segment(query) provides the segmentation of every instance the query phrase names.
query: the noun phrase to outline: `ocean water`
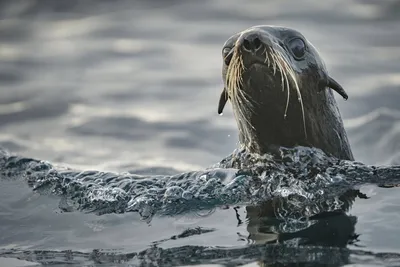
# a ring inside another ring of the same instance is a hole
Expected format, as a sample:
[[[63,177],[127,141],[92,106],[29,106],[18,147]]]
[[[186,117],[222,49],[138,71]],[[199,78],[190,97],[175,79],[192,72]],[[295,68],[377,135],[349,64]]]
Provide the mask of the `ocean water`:
[[[400,182],[400,34],[400,1],[349,0],[286,0],[254,1],[236,0],[92,1],[2,0],[0,4],[0,148],[0,214],[0,266],[170,266],[219,264],[229,266],[360,266],[400,266],[400,192],[397,187],[383,188],[375,173],[389,183]],[[325,157],[318,151],[299,150],[288,152],[290,160],[287,166],[295,177],[308,177],[308,163],[322,172],[313,183],[300,179],[296,182],[277,166],[267,160],[265,164],[277,173],[274,181],[254,170],[241,174],[236,172],[235,166],[212,166],[230,155],[237,146],[237,130],[231,108],[228,104],[222,117],[217,114],[218,99],[222,89],[221,52],[223,42],[235,32],[257,24],[282,25],[298,29],[317,47],[325,61],[329,72],[347,91],[350,100],[337,99],[357,164],[339,163]],[[290,197],[279,209],[286,221],[263,220],[251,205],[256,198]],[[331,215],[341,203],[336,196],[350,191],[356,198],[346,214]],[[293,218],[313,216],[321,212],[330,213],[324,217],[298,221]],[[317,163],[304,154],[313,154]],[[296,166],[295,159],[300,158],[302,163]]]

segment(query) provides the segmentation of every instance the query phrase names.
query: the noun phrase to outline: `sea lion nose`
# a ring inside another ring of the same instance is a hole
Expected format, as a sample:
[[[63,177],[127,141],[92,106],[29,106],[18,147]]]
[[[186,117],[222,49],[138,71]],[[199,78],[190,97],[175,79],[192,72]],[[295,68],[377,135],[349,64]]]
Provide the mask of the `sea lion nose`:
[[[243,44],[243,48],[248,51],[251,52],[255,52],[261,48],[262,47],[262,43],[258,34],[259,33],[248,33],[245,37],[244,35]]]

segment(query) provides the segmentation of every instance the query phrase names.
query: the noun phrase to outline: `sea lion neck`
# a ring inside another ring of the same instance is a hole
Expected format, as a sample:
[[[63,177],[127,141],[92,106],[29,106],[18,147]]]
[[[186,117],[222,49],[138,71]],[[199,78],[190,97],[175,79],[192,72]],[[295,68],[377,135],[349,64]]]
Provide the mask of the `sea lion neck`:
[[[305,122],[303,125],[303,118],[301,114],[301,107],[295,93],[291,92],[289,103],[290,103],[285,115],[285,106],[286,102],[285,93],[277,86],[271,86],[270,88],[262,90],[258,87],[242,88],[248,92],[253,92],[252,98],[257,100],[250,101],[245,106],[239,107],[232,103],[238,128],[239,140],[240,144],[249,152],[258,154],[273,153],[280,147],[292,148],[298,146],[302,146],[319,148],[326,153],[341,159],[353,159],[351,152],[348,148],[348,143],[341,121],[339,112],[334,106],[330,106],[330,102],[333,97],[332,92],[327,90],[319,93],[311,94],[303,94],[304,108],[304,118]],[[302,87],[302,91],[312,90],[313,88],[308,88]],[[253,79],[250,84],[257,84],[257,80]],[[307,85],[313,87],[312,80]]]

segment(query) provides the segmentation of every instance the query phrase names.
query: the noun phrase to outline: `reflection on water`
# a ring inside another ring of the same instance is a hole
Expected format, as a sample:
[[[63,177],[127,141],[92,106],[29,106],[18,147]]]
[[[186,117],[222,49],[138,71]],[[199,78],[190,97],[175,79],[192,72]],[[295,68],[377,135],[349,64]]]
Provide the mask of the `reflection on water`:
[[[277,208],[273,206],[280,206],[282,199],[277,198],[257,206],[246,206],[247,231],[249,232],[248,239],[258,244],[271,243],[320,246],[337,247],[343,247],[356,241],[355,225],[357,221],[357,217],[346,214],[355,198],[358,197],[366,197],[357,190],[350,190],[339,198],[342,203],[340,208],[333,211],[319,213],[303,221],[295,220],[291,221],[281,220],[275,216],[274,212]]]
[[[183,172],[200,172],[228,155],[236,148],[237,132],[231,108],[227,106],[222,117],[217,115],[218,98],[222,88],[221,71],[221,50],[223,42],[233,33],[256,24],[279,24],[298,29],[318,48],[330,72],[345,88],[349,95],[349,101],[337,100],[355,157],[363,163],[377,165],[400,164],[400,75],[400,56],[398,28],[400,1],[301,0],[269,1],[218,0],[212,1],[79,1],[9,0],[0,2],[0,146],[23,157],[29,157],[84,171],[93,170],[105,172],[101,179],[108,179],[108,171],[138,175],[174,175]],[[51,194],[39,194],[22,181],[30,174],[17,173],[1,169],[0,203],[0,256],[56,264],[128,263],[145,266],[151,263],[167,266],[212,262],[235,264],[234,259],[242,259],[236,263],[264,262],[266,266],[282,266],[277,263],[309,263],[313,266],[342,266],[350,263],[396,265],[400,246],[398,239],[399,189],[376,187],[376,181],[346,193],[354,202],[347,212],[330,211],[304,221],[286,221],[272,215],[276,206],[281,204],[279,197],[262,205],[213,208],[209,215],[206,211],[188,212],[175,216],[156,216],[146,223],[137,213],[107,214],[99,215],[78,211],[85,203],[75,203]],[[132,196],[113,191],[108,196],[106,209],[123,210],[119,204]],[[214,180],[202,188],[190,188],[204,196],[223,186]],[[126,176],[114,176],[118,186],[129,192]],[[38,182],[45,170],[35,169],[28,178]],[[168,190],[167,199],[174,199],[181,191]],[[198,184],[189,175],[181,181],[189,181],[187,187]],[[87,199],[86,191],[77,191],[76,199]],[[232,185],[248,186],[239,178]],[[122,197],[109,206],[114,195]],[[331,196],[336,190],[321,192]],[[248,195],[237,190],[237,195],[243,197]],[[98,185],[107,189],[107,182]],[[58,183],[55,175],[50,181]]]

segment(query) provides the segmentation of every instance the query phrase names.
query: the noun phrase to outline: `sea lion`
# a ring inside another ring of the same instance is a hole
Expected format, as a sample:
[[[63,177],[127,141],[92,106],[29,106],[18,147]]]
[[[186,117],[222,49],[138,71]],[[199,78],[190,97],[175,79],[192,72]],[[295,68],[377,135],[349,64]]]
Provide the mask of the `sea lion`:
[[[352,152],[332,90],[334,90],[347,100],[348,95],[339,83],[329,76],[325,64],[314,46],[299,32],[291,28],[265,25],[251,27],[230,37],[225,43],[222,50],[223,62],[222,75],[224,83],[224,88],[219,100],[218,113],[222,113],[225,103],[230,100],[239,131],[239,140],[241,145],[245,147],[248,152],[262,154],[274,151],[280,147],[289,147],[302,146],[319,148],[327,154],[344,160],[354,160]]]

